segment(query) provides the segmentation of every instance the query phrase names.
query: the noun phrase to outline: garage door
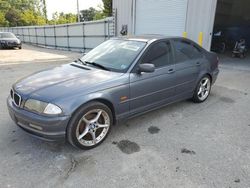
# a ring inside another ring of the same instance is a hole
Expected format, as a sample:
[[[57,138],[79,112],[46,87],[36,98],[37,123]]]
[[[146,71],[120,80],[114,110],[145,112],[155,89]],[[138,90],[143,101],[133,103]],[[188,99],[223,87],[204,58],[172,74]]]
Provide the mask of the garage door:
[[[161,34],[175,36],[181,36],[185,29],[186,18],[187,8],[187,0],[136,0],[136,7],[135,30],[135,34]]]

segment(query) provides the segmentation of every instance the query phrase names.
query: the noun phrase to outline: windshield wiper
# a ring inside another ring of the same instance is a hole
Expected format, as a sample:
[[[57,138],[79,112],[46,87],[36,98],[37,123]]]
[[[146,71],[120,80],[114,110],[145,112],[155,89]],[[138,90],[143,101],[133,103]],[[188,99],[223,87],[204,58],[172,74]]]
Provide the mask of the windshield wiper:
[[[84,61],[85,64],[87,64],[95,66],[100,68],[104,70],[110,71],[110,69],[100,64],[94,62]]]
[[[87,65],[87,63],[83,61],[79,58],[76,60],[74,61],[76,62],[80,62],[84,65]]]

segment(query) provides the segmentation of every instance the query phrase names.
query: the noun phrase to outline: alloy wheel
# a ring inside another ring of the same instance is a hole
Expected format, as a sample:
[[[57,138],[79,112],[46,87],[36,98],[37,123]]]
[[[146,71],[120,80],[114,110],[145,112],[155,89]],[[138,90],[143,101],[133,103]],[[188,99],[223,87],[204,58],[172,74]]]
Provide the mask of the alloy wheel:
[[[111,122],[108,114],[105,110],[99,109],[93,109],[84,114],[82,118],[79,121],[76,130],[76,137],[81,145],[88,147],[96,145],[104,139],[109,130]]]
[[[200,81],[199,88],[197,95],[200,101],[204,101],[208,96],[210,92],[211,86],[211,82],[209,78],[207,77],[205,77]]]

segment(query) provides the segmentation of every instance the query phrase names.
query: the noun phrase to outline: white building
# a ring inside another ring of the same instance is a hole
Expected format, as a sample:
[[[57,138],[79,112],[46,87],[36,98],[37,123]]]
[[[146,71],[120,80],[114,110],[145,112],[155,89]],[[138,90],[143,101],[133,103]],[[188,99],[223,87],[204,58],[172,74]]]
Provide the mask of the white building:
[[[127,25],[128,34],[162,34],[170,36],[182,36],[185,31],[188,38],[198,42],[201,31],[202,33],[202,46],[205,48],[210,50],[214,25],[221,26],[233,26],[233,24],[242,22],[249,23],[250,17],[250,5],[249,0],[113,0],[113,7],[116,12],[116,34],[119,35],[123,25]]]

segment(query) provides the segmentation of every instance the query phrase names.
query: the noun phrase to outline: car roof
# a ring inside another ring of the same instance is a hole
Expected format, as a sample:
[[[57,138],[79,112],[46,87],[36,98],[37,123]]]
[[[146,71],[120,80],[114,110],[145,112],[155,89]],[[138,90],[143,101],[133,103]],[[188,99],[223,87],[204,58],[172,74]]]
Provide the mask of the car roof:
[[[11,32],[0,32],[0,34],[3,33],[11,33],[14,34]]]
[[[113,38],[115,39],[130,40],[139,41],[146,42],[150,42],[163,39],[174,39],[178,38],[182,39],[182,37],[175,37],[162,35],[152,34],[146,34],[144,35],[131,35],[119,37]]]

